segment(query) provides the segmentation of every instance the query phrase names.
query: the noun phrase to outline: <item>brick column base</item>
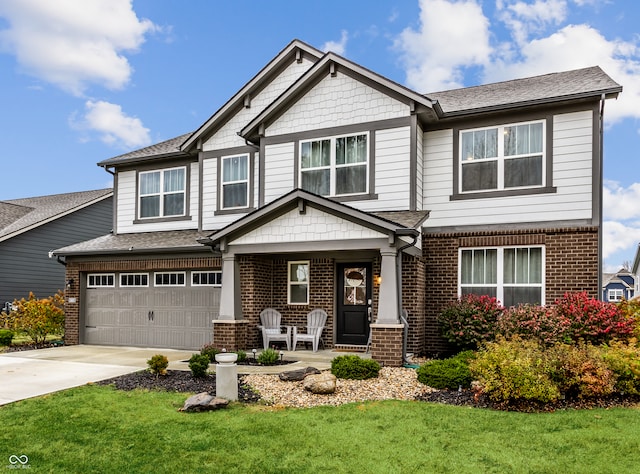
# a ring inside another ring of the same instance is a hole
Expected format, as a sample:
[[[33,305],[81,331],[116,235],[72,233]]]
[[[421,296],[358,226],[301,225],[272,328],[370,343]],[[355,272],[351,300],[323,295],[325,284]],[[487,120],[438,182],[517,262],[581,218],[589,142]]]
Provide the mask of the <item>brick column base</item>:
[[[214,320],[213,339],[213,343],[215,347],[220,349],[224,348],[228,351],[246,350],[247,346],[247,336],[248,320]]]
[[[401,367],[403,363],[402,357],[404,324],[371,324],[372,337],[371,350],[371,354],[372,358],[384,366],[391,367]]]

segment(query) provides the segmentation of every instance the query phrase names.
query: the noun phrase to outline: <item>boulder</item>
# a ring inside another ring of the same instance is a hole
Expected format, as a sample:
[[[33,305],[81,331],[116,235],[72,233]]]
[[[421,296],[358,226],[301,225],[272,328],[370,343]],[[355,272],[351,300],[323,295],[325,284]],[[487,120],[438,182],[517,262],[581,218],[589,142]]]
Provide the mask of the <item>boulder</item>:
[[[178,411],[189,412],[193,412],[208,411],[226,407],[230,401],[222,398],[215,397],[206,392],[201,393],[197,394],[190,397],[186,400],[183,407]]]
[[[312,374],[304,378],[303,385],[305,390],[315,394],[330,394],[335,392],[336,388],[336,377],[332,374],[328,372],[317,374],[318,375]]]
[[[321,372],[317,369],[313,367],[307,367],[305,368],[291,371],[283,372],[279,373],[279,379],[282,381],[301,381],[309,375],[314,374],[320,374]]]

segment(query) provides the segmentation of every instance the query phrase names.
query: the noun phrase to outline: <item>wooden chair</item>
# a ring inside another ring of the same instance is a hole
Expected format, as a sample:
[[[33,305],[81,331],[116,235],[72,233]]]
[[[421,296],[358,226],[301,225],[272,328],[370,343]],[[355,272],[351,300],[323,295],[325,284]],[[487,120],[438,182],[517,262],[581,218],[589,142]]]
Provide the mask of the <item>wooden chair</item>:
[[[295,351],[298,342],[311,342],[314,353],[318,351],[319,341],[326,323],[327,317],[327,313],[321,309],[315,309],[307,314],[307,333],[299,333],[297,327],[293,327],[293,350]]]
[[[281,322],[282,316],[278,311],[272,308],[267,308],[260,313],[261,325],[257,327],[262,331],[263,343],[264,350],[268,348],[271,341],[282,341],[286,342],[287,350],[291,350],[291,326],[281,326]]]

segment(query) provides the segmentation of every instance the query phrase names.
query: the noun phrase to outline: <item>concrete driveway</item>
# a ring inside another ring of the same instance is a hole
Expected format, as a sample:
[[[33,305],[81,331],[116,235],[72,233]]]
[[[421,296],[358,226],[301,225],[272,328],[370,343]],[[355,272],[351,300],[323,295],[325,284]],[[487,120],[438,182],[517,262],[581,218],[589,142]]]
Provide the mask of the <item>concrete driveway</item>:
[[[0,354],[0,405],[94,382],[148,368],[146,361],[156,354],[163,354],[170,360],[169,369],[189,369],[184,361],[189,359],[195,351],[185,351],[165,349],[78,345]]]

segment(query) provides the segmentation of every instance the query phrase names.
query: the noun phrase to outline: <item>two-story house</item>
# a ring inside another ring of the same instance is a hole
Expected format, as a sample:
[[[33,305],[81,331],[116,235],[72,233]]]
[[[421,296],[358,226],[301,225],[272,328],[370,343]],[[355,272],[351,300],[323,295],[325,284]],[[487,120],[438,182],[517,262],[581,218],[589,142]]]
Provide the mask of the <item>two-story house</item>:
[[[622,267],[617,273],[607,273],[603,274],[602,293],[601,297],[603,301],[614,302],[619,302],[623,300],[631,300],[637,295],[636,290],[637,286],[636,282],[636,278],[632,272]]]
[[[55,251],[66,263],[67,277],[81,284],[67,291],[67,342],[153,346],[197,349],[208,341],[228,349],[261,347],[258,329],[260,311],[270,306],[282,312],[283,324],[304,326],[307,311],[323,307],[329,316],[322,340],[325,348],[365,348],[370,337],[372,356],[388,365],[401,365],[404,352],[431,353],[446,350],[434,318],[443,306],[463,293],[495,295],[504,305],[551,302],[568,290],[585,290],[594,296],[599,294],[602,158],[602,116],[605,99],[617,97],[622,88],[597,67],[436,93],[420,94],[331,52],[325,54],[297,40],[287,46],[194,132],[98,163],[115,177],[116,210],[113,234]]]

